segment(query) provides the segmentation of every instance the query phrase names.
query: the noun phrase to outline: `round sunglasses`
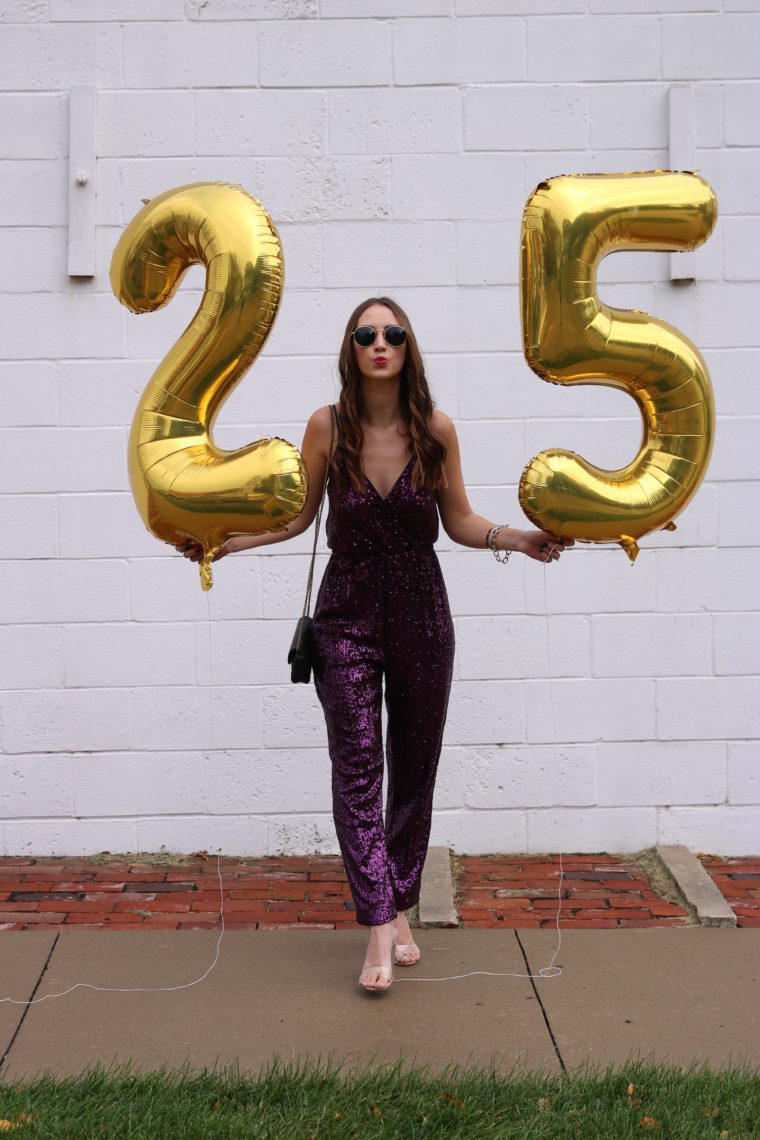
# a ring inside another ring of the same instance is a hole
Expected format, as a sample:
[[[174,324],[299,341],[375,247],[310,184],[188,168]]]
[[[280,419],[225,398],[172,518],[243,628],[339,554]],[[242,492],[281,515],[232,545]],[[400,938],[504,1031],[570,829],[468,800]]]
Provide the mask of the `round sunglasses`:
[[[364,325],[356,328],[351,335],[357,345],[363,348],[371,346],[376,339],[377,331],[373,326]],[[382,330],[387,344],[393,347],[399,347],[405,343],[407,336],[406,329],[398,325],[389,325]]]

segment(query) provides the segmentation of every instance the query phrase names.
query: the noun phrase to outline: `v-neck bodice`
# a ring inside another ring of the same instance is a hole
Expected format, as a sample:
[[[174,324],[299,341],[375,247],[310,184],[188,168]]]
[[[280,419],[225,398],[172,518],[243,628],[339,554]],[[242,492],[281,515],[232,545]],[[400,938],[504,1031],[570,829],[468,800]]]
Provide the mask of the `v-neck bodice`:
[[[368,485],[378,496],[384,503],[392,494],[396,486],[401,480],[406,472],[407,469],[413,462],[414,457],[411,457],[408,461],[405,467],[401,472],[390,489],[387,495],[383,496],[381,495],[372,481],[365,474],[365,480]]]
[[[334,554],[358,557],[384,556],[432,547],[438,536],[438,514],[436,493],[423,487],[413,488],[411,476],[415,460],[412,456],[385,498],[381,495],[365,475],[365,489],[359,493],[351,487],[341,492],[332,478],[328,483],[329,511],[326,524],[327,544]]]

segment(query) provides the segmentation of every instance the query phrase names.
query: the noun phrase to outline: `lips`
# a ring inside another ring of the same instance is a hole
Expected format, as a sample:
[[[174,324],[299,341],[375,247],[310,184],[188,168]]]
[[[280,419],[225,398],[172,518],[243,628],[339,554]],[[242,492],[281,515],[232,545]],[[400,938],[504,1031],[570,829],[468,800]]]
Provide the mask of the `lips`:
[[[377,356],[373,359],[375,364],[383,364],[387,363],[387,358],[383,356]]]

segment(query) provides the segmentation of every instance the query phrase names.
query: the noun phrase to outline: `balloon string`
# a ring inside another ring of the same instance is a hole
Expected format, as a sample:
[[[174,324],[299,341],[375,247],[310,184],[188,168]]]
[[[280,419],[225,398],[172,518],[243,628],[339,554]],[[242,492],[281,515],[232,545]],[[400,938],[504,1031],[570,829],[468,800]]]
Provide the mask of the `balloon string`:
[[[554,953],[548,965],[539,969],[537,973],[498,972],[494,971],[476,970],[457,975],[432,978],[409,977],[405,976],[396,980],[406,982],[438,982],[456,980],[474,976],[510,977],[529,980],[547,979],[562,976],[562,968],[554,965],[561,948],[561,939],[560,918],[562,907],[563,859],[561,850],[559,856],[559,880],[557,890],[557,909],[555,919],[557,942]],[[551,647],[549,627],[546,581],[546,564],[551,558],[555,547],[551,547],[543,561],[543,591],[549,691],[553,730],[553,755],[555,768],[557,799],[559,804],[560,792],[556,714],[554,696]]]

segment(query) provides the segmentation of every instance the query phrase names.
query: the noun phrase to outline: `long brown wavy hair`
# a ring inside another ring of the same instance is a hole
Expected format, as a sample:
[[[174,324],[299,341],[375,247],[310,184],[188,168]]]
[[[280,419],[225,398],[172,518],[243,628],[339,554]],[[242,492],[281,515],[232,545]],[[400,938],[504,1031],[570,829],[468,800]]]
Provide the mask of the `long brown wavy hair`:
[[[359,493],[365,489],[361,458],[364,437],[360,420],[364,409],[361,378],[351,337],[361,314],[372,304],[387,306],[407,332],[405,361],[400,379],[399,399],[402,417],[407,427],[412,451],[416,459],[412,473],[412,485],[430,490],[447,485],[443,467],[447,453],[445,445],[433,432],[431,421],[434,404],[428,385],[421,355],[410,321],[401,306],[387,296],[368,298],[357,306],[348,320],[339,355],[339,372],[341,383],[338,414],[338,438],[333,467],[339,487],[345,491],[350,484]]]

